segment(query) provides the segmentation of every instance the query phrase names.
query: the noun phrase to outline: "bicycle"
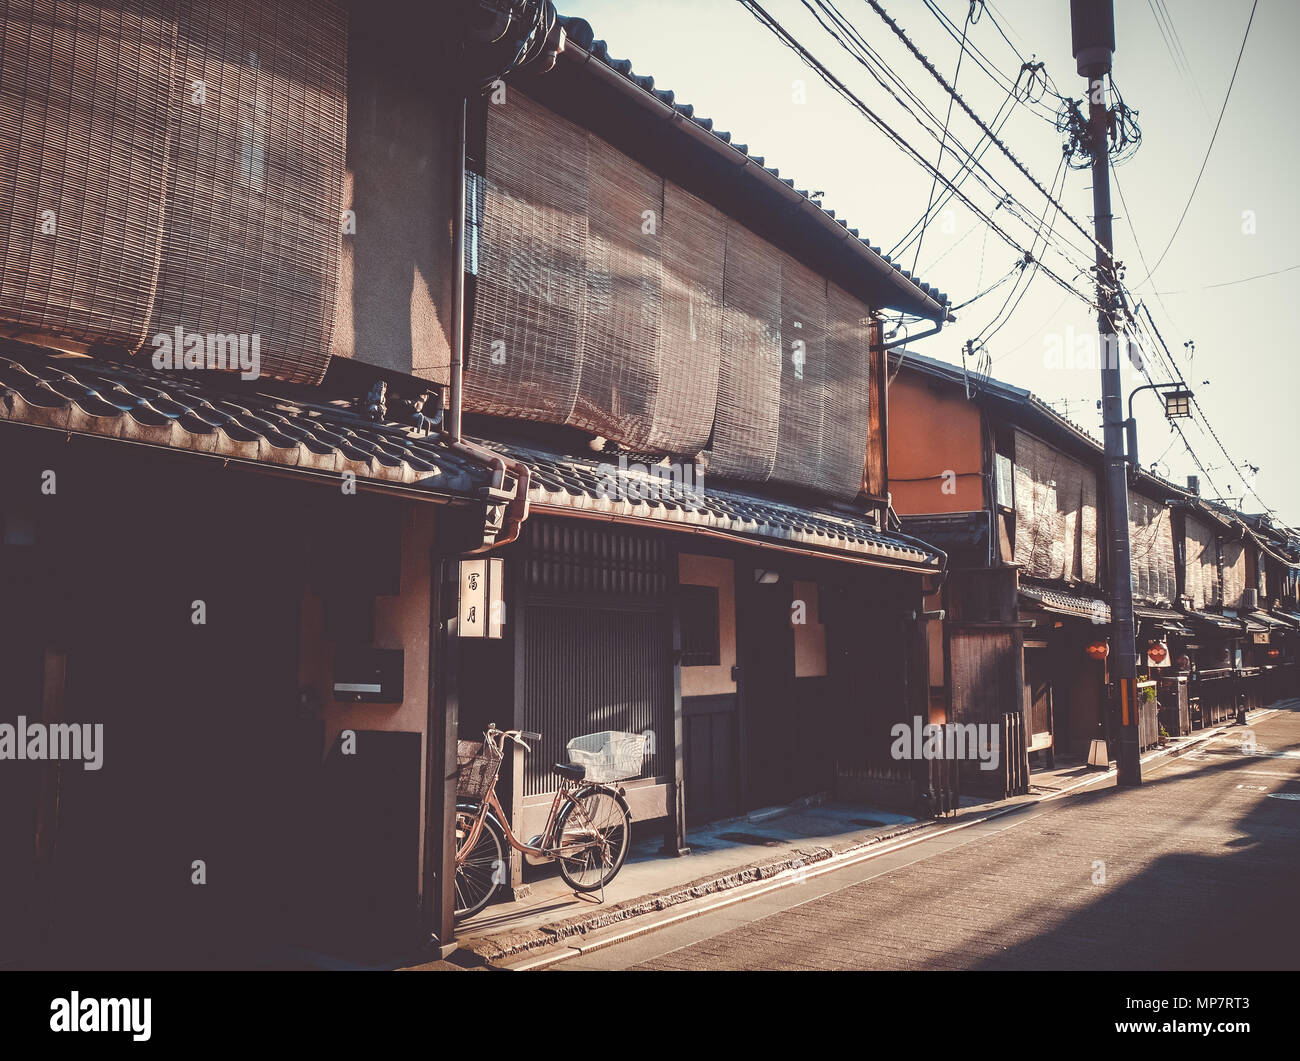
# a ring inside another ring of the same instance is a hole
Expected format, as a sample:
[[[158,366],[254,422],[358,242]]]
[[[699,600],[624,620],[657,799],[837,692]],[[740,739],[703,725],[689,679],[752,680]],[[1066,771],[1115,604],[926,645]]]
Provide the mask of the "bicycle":
[[[539,733],[516,730],[501,731],[490,723],[482,743],[458,741],[455,902],[454,919],[461,922],[484,909],[506,878],[506,844],[526,855],[531,863],[557,861],[562,879],[577,892],[588,893],[603,889],[620,871],[629,848],[631,815],[621,790],[587,777],[587,768],[580,764],[555,764],[553,770],[562,778],[549,810],[545,829],[526,843],[516,837],[495,793],[507,738],[531,753],[528,742],[542,739]]]

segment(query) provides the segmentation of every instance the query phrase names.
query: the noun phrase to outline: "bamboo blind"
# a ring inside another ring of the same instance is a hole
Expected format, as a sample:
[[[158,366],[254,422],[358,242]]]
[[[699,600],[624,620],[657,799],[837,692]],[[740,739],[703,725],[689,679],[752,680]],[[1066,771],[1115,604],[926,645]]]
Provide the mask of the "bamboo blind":
[[[781,258],[775,248],[741,226],[728,224],[725,252],[723,326],[719,363],[719,380],[709,469],[719,475],[763,481],[769,478],[776,460],[778,420],[781,392],[780,375],[784,353],[780,325]]]
[[[346,27],[343,9],[329,0],[128,0],[109,5],[69,0],[29,0],[0,6],[0,327],[11,333],[41,332],[65,343],[150,351],[149,336],[181,326],[186,332],[258,335],[262,374],[313,382],[322,379],[329,355],[339,263],[341,194],[345,159]],[[56,233],[40,231],[44,210],[54,212]]]
[[[1014,487],[1016,516],[1015,561],[1025,565],[1024,574],[1049,580],[1097,583],[1097,481],[1095,471],[1032,436],[1018,431],[1015,435]]]
[[[663,293],[660,226],[663,222],[663,182],[643,166],[612,150],[588,150],[587,320],[581,352],[581,371],[577,399],[570,422],[595,434],[616,437],[640,450],[648,446],[658,392],[675,383],[659,360]]]
[[[1185,521],[1186,575],[1185,593],[1191,598],[1193,608],[1202,609],[1220,604],[1221,600],[1218,585],[1217,549],[1215,532],[1207,523],[1188,516]]]
[[[134,351],[143,342],[154,296],[166,177],[167,137],[176,31],[170,3],[127,0],[115,6],[59,0],[14,0],[0,5],[0,328],[11,334],[39,333],[80,345],[103,343]]]
[[[323,378],[331,344],[340,253],[340,223],[346,140],[346,22],[340,7],[316,0],[180,0],[176,104],[172,112],[171,179],[156,303],[150,332],[167,332],[179,325],[187,332],[258,334],[264,375],[313,383]],[[203,100],[196,102],[195,85],[202,85]]]
[[[822,425],[821,429],[823,454],[843,454],[843,460],[822,460],[820,487],[828,493],[844,496],[856,494],[863,484],[869,456],[868,437],[881,439],[882,411],[879,407],[878,376],[884,358],[867,356],[873,336],[872,320],[866,307],[836,286],[828,285]],[[874,494],[884,494],[883,468],[872,468],[867,476],[867,488]],[[883,458],[883,446],[870,447],[874,456]]]
[[[1175,601],[1177,595],[1172,520],[1170,510],[1164,505],[1135,494],[1129,495],[1130,548],[1131,566],[1134,596],[1151,603],[1169,604]]]
[[[585,133],[570,123],[557,120],[544,128],[533,127],[534,106],[515,91],[507,103],[489,106],[483,222],[464,394],[466,408],[494,415],[567,424],[577,402],[587,313],[586,261],[588,238],[587,143]]]
[[[777,448],[771,476],[775,480],[813,486],[821,486],[823,426],[826,384],[826,281],[814,272],[787,256],[781,255],[780,293],[782,356],[779,368],[780,396]],[[865,421],[859,426],[865,436]],[[861,467],[859,463],[858,483],[861,479]]]
[[[872,391],[869,309],[810,269],[606,143],[516,92],[504,104],[488,107],[484,214],[465,394],[466,406],[474,411],[576,426],[638,449],[694,457],[710,439],[709,474],[760,482],[779,481],[851,498],[861,490],[873,417],[878,449],[880,412]]]
[[[1229,608],[1241,608],[1243,594],[1246,587],[1246,555],[1244,541],[1224,541],[1223,546],[1223,606]]]
[[[647,448],[653,451],[695,453],[705,448],[711,431],[718,394],[718,353],[722,344],[724,262],[727,233],[726,219],[719,211],[669,182],[665,182],[663,226],[663,294],[660,360],[665,372],[678,383],[676,393],[660,387],[654,408]]]

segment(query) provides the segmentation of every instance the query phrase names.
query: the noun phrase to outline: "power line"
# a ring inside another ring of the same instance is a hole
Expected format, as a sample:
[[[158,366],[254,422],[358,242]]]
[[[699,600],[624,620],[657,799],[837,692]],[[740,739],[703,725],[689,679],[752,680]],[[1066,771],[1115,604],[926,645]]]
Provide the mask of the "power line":
[[[766,26],[780,41],[792,50],[827,84],[850,103],[880,131],[929,173],[937,172],[931,163],[912,145],[886,122],[838,78],[782,25],[755,0],[738,0],[761,24]],[[961,201],[978,216],[1011,247],[1023,253],[1025,249],[992,218],[959,189],[953,189]],[[1088,306],[1095,308],[1093,300],[1079,291],[1044,264],[1041,270],[1063,289],[1071,292]],[[948,186],[948,182],[940,173],[940,178]]]
[[[1011,298],[1015,293],[1015,288],[1019,283],[1019,279],[999,312],[976,337],[974,343],[982,343],[986,345],[988,340],[994,337],[1010,319],[1027,292],[1036,274],[1038,262],[1033,256],[1033,249],[1036,244],[1035,238],[1021,265],[1021,275],[1028,273],[1028,279],[1015,303],[1011,305]],[[1063,155],[1058,168],[1058,175],[1060,179],[1062,192],[1064,186],[1065,160]],[[1040,220],[1039,226],[1040,232],[1045,222],[1049,204],[1045,204],[1043,216]],[[1054,227],[1056,219],[1059,214],[1059,210],[1053,215],[1052,226]],[[1028,268],[1032,261],[1034,268],[1031,272]],[[1053,177],[1053,187],[1055,188],[1057,177]],[[1001,321],[993,327],[1000,317]],[[1047,240],[1043,243],[1045,250]]]
[[[1043,195],[1084,235],[1090,245],[1100,248],[1110,257],[1109,253],[1081,223],[1068,212],[1020,161],[1009,148],[970,107],[947,81],[934,65],[916,46],[898,24],[876,0],[865,0],[869,4],[915,57],[944,89],[952,96],[963,110],[981,129],[1013,164],[1034,186]]]
[[[949,99],[943,127],[938,159],[923,218],[929,215],[933,203],[938,181],[938,174],[943,162],[955,95],[955,91]],[[973,2],[969,7],[966,20],[963,26],[959,52],[953,80],[954,91],[960,75],[962,62],[967,54],[966,38],[976,6]],[[917,236],[913,270],[917,268],[926,230],[926,224],[922,224]]]
[[[984,73],[999,86],[1014,90],[1015,84],[991,59],[972,42],[969,42],[972,58]],[[926,7],[954,41],[960,40],[956,26],[946,14],[931,0],[924,0]],[[1054,124],[1056,118],[1034,108],[1034,104],[1042,101],[1027,99],[1026,103],[1031,113],[1045,121]],[[1051,94],[1060,98],[1052,82]],[[1017,55],[1022,61],[1022,72],[1024,64],[1023,56]]]
[[[1238,285],[1259,279],[1277,276],[1300,269],[1300,262],[1290,266],[1229,281],[1205,285],[1198,288],[1181,289],[1154,293],[1158,296],[1162,294],[1168,295],[1181,294]]]
[[[1180,35],[1174,22],[1172,14],[1164,0],[1149,0],[1153,13],[1157,15],[1158,25],[1161,15],[1168,30],[1168,36],[1177,54],[1175,65],[1181,64],[1185,80],[1196,94],[1203,110],[1208,114],[1208,106],[1201,91],[1200,83],[1192,68]]]
[[[1165,248],[1155,266],[1138,286],[1145,284],[1160,266],[1167,255],[1175,240],[1187,215],[1204,173],[1232,93],[1257,6],[1259,0],[1253,0],[1251,11],[1236,61],[1217,121],[1208,145],[1197,176],[1178,222]]]
[[[1145,315],[1150,328],[1164,353],[1171,373],[1182,387],[1190,391],[1187,382],[1178,368],[1151,315],[1149,307],[1140,303],[1139,308]],[[1190,402],[1199,414],[1198,424],[1208,433],[1228,461],[1229,466],[1235,469],[1238,464],[1227,450],[1193,392]],[[1243,482],[1247,492],[1253,495],[1266,512],[1271,514],[1276,511],[1268,505],[1251,484]],[[1188,450],[1209,479],[1209,474],[1194,453],[1188,442]],[[1135,323],[1141,323],[1134,317]]]
[[[864,67],[873,78],[941,148],[942,156],[945,139],[967,156],[951,179],[943,179],[948,190],[937,205],[932,203],[904,237],[886,253],[892,259],[911,246],[918,232],[952,199],[953,191],[972,175],[992,195],[998,199],[998,208],[1006,207],[1009,212],[1029,228],[1031,224],[1010,205],[1022,205],[981,162],[990,145],[986,142],[975,152],[963,146],[958,138],[948,131],[948,119],[943,123],[944,135],[935,130],[940,126],[938,116],[894,71],[831,0],[802,0],[803,4],[827,33],[857,62]],[[994,118],[994,125],[1013,96],[1010,91]],[[1013,111],[1008,111],[997,131],[1004,127]],[[929,125],[918,116],[916,110],[921,111],[933,124]],[[915,106],[915,110],[899,95],[900,90]],[[1055,250],[1068,261],[1070,257],[1057,246]],[[1077,248],[1065,241],[1064,246],[1077,252]],[[947,150],[956,155],[951,146]]]

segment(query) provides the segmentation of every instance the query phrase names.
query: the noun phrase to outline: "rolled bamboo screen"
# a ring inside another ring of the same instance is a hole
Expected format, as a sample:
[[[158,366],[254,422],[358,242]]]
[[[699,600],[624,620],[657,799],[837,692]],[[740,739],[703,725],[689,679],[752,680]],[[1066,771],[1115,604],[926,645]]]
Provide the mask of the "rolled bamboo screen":
[[[1016,517],[1015,562],[1024,565],[1024,573],[1041,579],[1097,583],[1097,479],[1094,470],[1028,434],[1015,432],[1014,488]]]
[[[134,351],[143,342],[154,296],[167,175],[168,127],[177,26],[169,3],[127,0],[115,6],[50,0],[13,0],[0,6],[0,329],[11,335],[48,336],[80,347],[101,343]]]
[[[486,191],[465,393],[466,408],[480,412],[576,426],[639,450],[693,457],[708,444],[709,474],[758,482],[777,481],[852,498],[862,486],[873,415],[879,440],[880,409],[873,410],[869,309],[842,291],[830,291],[824,278],[680,188],[516,91],[505,104],[488,107],[485,168]]]
[[[578,396],[569,422],[599,435],[614,435],[636,448],[645,448],[651,436],[652,418],[659,391],[677,383],[659,361],[663,303],[662,264],[663,182],[650,171],[615,151],[588,150],[587,320],[581,352],[581,371]]]
[[[170,183],[157,295],[150,332],[240,333],[259,336],[263,374],[294,381],[319,382],[327,367],[332,336],[341,242],[340,218],[346,146],[346,21],[341,8],[318,0],[181,0],[178,13],[177,98],[173,113]]]
[[[782,349],[779,379],[781,391],[778,426],[778,443],[771,477],[775,480],[819,487],[822,468],[822,426],[826,388],[826,280],[791,258],[782,255],[780,297]],[[860,427],[865,436],[865,421]],[[861,480],[860,463],[857,477]]]
[[[1222,603],[1218,582],[1217,540],[1214,530],[1206,523],[1188,516],[1185,521],[1186,576],[1185,593],[1190,597],[1193,608],[1202,609]]]
[[[1173,603],[1177,596],[1172,521],[1170,510],[1164,505],[1135,494],[1129,494],[1130,547],[1134,597],[1154,603]]]
[[[781,256],[775,248],[741,226],[728,222],[725,253],[722,344],[718,353],[719,375],[709,470],[719,475],[764,481],[770,478],[776,458],[783,346],[780,328]]]
[[[588,170],[586,134],[570,123],[555,121],[549,127],[534,129],[529,119],[534,109],[515,91],[507,103],[489,106],[485,193],[472,331],[469,338],[464,397],[465,407],[493,415],[567,424],[577,402],[587,318]]]
[[[879,438],[879,410],[875,410],[877,381],[873,372],[863,373],[864,363],[874,369],[881,359],[863,357],[872,339],[872,320],[862,304],[834,285],[829,285],[827,295],[823,405],[821,432],[823,453],[844,453],[844,461],[823,462],[820,489],[838,495],[855,494],[862,485],[868,457],[868,436]],[[867,482],[869,492],[883,493],[878,484]]]
[[[704,449],[711,431],[718,394],[717,356],[722,344],[723,301],[723,273],[727,234],[727,219],[719,211],[671,183],[665,181],[662,232],[663,297],[659,356],[666,375],[678,381],[676,392],[660,387],[653,411],[651,433],[646,445],[650,451],[694,453]]]
[[[102,346],[152,353],[151,335],[180,327],[189,333],[258,336],[262,375],[318,382],[328,362],[338,270],[346,127],[346,22],[340,6],[327,0],[126,0],[115,3],[34,0],[0,8],[0,328],[11,334],[43,334],[59,345]],[[45,209],[54,212],[55,231],[42,232]]]
[[[1229,608],[1239,608],[1242,604],[1242,599],[1246,585],[1246,557],[1244,541],[1224,541],[1223,546],[1223,589],[1222,606]]]

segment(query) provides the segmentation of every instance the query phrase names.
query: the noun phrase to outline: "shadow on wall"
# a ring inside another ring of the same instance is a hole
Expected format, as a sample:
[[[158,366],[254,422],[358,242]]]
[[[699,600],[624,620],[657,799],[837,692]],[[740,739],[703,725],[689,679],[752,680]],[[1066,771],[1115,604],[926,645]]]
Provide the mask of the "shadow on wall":
[[[443,383],[448,377],[450,354],[448,335],[452,292],[451,219],[455,201],[456,110],[454,96],[439,89],[429,76],[429,55],[402,55],[399,42],[369,35],[377,20],[354,13],[349,30],[349,79],[347,169],[343,209],[353,211],[353,220],[345,213],[339,301],[333,353]],[[379,24],[400,28],[405,19],[381,19]],[[348,232],[349,219],[354,222],[356,232]]]

